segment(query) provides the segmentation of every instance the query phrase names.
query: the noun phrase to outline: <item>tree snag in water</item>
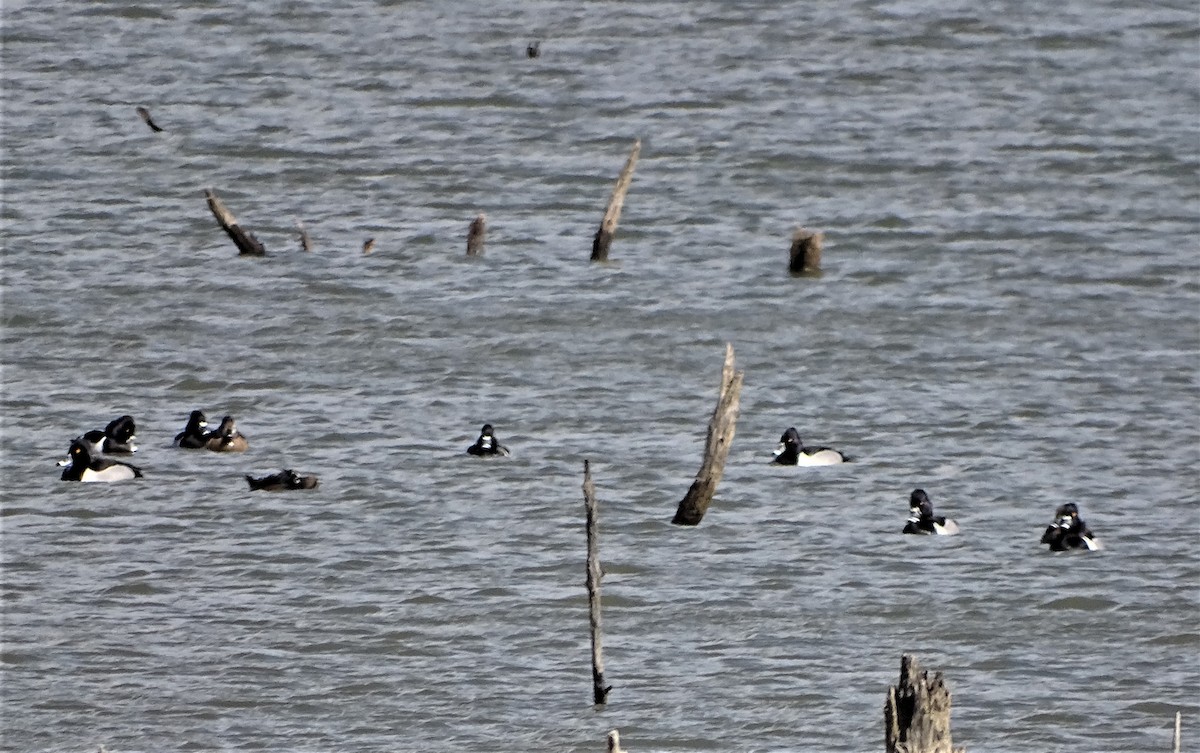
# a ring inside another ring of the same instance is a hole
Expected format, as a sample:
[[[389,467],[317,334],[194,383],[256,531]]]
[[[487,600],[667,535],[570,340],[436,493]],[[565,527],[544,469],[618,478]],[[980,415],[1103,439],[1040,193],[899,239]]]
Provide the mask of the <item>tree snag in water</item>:
[[[302,221],[298,219],[295,222],[296,226],[299,231],[299,238],[301,249],[305,252],[311,252],[312,248],[312,245],[310,237]]]
[[[482,255],[483,251],[487,225],[485,214],[481,213],[470,223],[467,239],[467,256],[477,256]]]
[[[136,111],[143,121],[149,127],[155,132],[162,132],[164,129],[160,127],[154,122],[148,109],[144,107],[138,106]]]
[[[605,705],[608,692],[612,689],[612,685],[605,685],[602,652],[601,614],[600,599],[600,583],[602,572],[599,560],[598,545],[598,511],[594,484],[591,477],[589,461],[585,460],[583,488],[586,514],[587,568],[586,583],[588,594],[594,704]]]
[[[884,710],[886,753],[966,753],[964,748],[953,749],[950,726],[951,698],[940,671],[930,677],[928,672],[922,671],[914,656],[905,653],[902,657],[899,683],[889,688]]]
[[[806,229],[802,227],[797,227],[794,232],[789,254],[789,273],[794,276],[814,276],[819,274],[823,239],[823,233]]]
[[[266,255],[265,247],[250,233],[240,228],[235,217],[227,208],[212,189],[206,189],[205,193],[208,205],[221,227],[231,239],[237,247],[240,255],[249,255],[262,256]]]
[[[636,139],[626,163],[618,178],[603,217],[602,222],[595,236],[590,261],[608,261],[608,253],[623,207],[625,196],[630,186],[633,174],[640,152],[640,139]]]
[[[727,344],[718,401],[708,425],[707,441],[702,465],[693,483],[679,504],[672,524],[694,526],[700,523],[710,504],[723,473],[724,465],[734,437],[739,408],[740,392],[743,383],[744,371],[734,371],[734,352],[731,344]]]

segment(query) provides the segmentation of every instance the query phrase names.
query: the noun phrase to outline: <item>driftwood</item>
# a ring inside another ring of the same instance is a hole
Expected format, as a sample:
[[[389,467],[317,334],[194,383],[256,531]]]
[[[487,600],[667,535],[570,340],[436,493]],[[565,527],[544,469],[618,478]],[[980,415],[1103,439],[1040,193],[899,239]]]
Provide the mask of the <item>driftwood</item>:
[[[155,132],[160,132],[164,130],[155,123],[151,116],[150,112],[144,107],[138,106],[136,111],[143,121],[149,127]]]
[[[709,506],[723,474],[724,465],[734,437],[744,372],[734,372],[734,352],[731,344],[727,344],[718,402],[710,419],[703,462],[695,480],[680,503],[673,519],[672,524],[694,526],[700,523]]]
[[[301,249],[305,252],[311,252],[312,248],[312,245],[310,237],[302,221],[298,219],[295,222],[297,228],[299,232],[299,238]]]
[[[362,255],[368,255],[374,252],[375,245],[375,238],[369,238],[364,241],[362,249]]]
[[[590,261],[607,261],[609,249],[619,221],[626,194],[630,186],[633,174],[640,152],[640,139],[636,139],[627,161],[618,178],[607,206],[600,226],[595,236]]]
[[[794,232],[789,254],[789,273],[795,276],[812,275],[818,274],[820,270],[823,233],[806,229],[802,227],[797,227]]]
[[[467,256],[477,256],[482,255],[484,248],[484,244],[487,226],[486,215],[481,212],[471,223],[469,227],[467,239]]]
[[[611,685],[605,685],[602,652],[601,611],[600,598],[600,583],[602,572],[599,560],[598,546],[598,512],[594,484],[591,477],[589,461],[585,460],[583,489],[586,513],[587,567],[586,583],[588,594],[594,704],[605,704]]]
[[[250,233],[244,230],[239,226],[235,217],[226,207],[212,189],[206,189],[205,194],[208,205],[221,227],[236,245],[241,255],[249,255],[262,256],[267,254],[263,245]]]
[[[886,753],[966,753],[964,748],[953,748],[950,728],[951,696],[940,671],[931,676],[922,670],[913,655],[904,654],[902,658],[898,685],[889,687],[884,713]]]

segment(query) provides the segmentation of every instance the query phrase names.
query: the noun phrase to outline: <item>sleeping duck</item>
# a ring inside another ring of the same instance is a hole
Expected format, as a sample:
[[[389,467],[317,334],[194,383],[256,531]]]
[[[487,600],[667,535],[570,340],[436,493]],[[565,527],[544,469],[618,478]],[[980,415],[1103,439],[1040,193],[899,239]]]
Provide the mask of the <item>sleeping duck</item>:
[[[285,469],[280,472],[259,478],[255,478],[249,474],[245,476],[251,490],[281,491],[286,490],[313,489],[319,485],[319,479],[315,476],[303,476],[290,469]]]
[[[960,530],[955,521],[941,516],[935,516],[930,498],[924,490],[917,488],[910,494],[910,515],[903,530],[903,534],[938,535],[951,535],[958,534]]]
[[[805,448],[797,430],[793,427],[786,430],[781,437],[779,445],[775,451],[772,463],[791,466],[817,466],[838,464],[850,462],[851,458],[837,450],[827,447]]]
[[[1100,549],[1101,545],[1080,515],[1076,503],[1065,503],[1056,510],[1054,521],[1048,526],[1041,539],[1041,543],[1048,544],[1051,551],[1065,551],[1075,549],[1092,551]]]

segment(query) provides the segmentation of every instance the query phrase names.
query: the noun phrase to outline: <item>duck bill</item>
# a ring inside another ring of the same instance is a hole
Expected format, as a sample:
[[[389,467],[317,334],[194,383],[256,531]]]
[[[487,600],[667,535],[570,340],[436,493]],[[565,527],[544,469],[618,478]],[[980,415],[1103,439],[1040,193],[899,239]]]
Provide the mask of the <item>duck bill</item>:
[[[776,457],[780,456],[786,449],[786,443],[780,442],[777,447],[773,452],[773,456]]]

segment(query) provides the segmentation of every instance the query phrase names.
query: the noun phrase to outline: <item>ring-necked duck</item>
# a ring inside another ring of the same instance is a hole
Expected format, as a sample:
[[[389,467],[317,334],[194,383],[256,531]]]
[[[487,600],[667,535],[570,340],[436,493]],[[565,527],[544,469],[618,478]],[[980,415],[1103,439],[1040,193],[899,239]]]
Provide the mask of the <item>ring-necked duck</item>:
[[[64,469],[61,479],[65,481],[98,482],[113,482],[142,477],[141,469],[132,465],[92,455],[89,444],[77,440],[72,443],[69,451],[70,465]]]
[[[206,435],[206,445],[207,449],[218,452],[242,452],[248,450],[248,441],[236,428],[234,417],[226,415],[222,420],[217,430]]]
[[[815,466],[839,464],[853,460],[839,451],[827,447],[805,448],[797,431],[794,427],[786,430],[781,437],[780,443],[775,451],[772,463],[793,466]]]
[[[113,420],[107,425],[104,431],[105,440],[101,448],[103,452],[113,454],[130,454],[136,452],[136,446],[134,442],[136,431],[136,425],[132,416],[125,415]]]
[[[932,504],[926,492],[922,489],[915,489],[910,496],[910,515],[903,530],[905,534],[953,535],[959,533],[959,527],[955,521],[941,516],[934,516]]]
[[[183,431],[176,435],[174,443],[181,448],[194,449],[205,448],[207,441],[207,434],[205,430],[207,423],[205,415],[199,410],[193,410]]]
[[[250,475],[245,476],[251,490],[281,491],[286,490],[313,489],[319,485],[319,479],[315,476],[302,476],[290,469],[285,469],[280,472],[256,479]]]
[[[507,456],[510,454],[507,448],[501,445],[496,438],[491,424],[485,424],[481,430],[481,434],[474,444],[467,449],[467,453],[478,456],[496,456],[494,455]]]
[[[1048,526],[1041,539],[1041,543],[1048,544],[1051,551],[1064,551],[1073,549],[1092,550],[1099,550],[1102,546],[1080,516],[1076,503],[1065,503],[1056,510],[1054,521]]]

